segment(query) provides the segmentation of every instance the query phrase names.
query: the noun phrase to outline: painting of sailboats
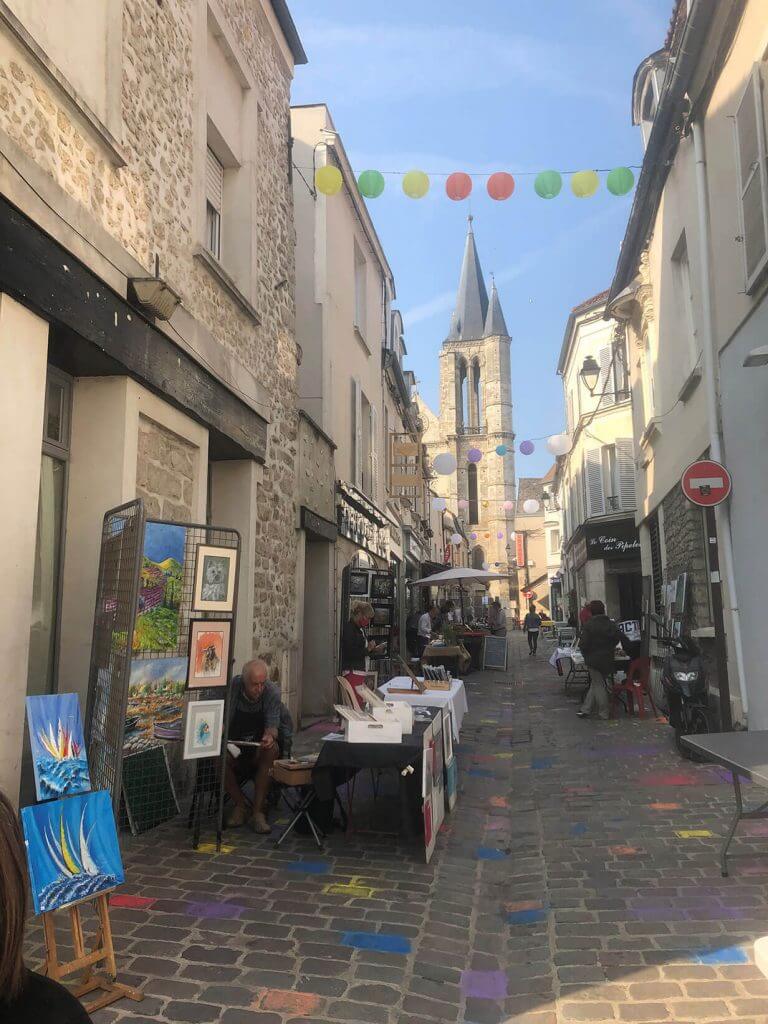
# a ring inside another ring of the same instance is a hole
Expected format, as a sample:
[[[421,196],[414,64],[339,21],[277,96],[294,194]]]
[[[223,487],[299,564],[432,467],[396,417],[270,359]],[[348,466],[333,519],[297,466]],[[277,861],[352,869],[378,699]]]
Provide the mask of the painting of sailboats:
[[[90,791],[90,782],[79,703],[77,693],[29,696],[26,701],[28,724],[37,796],[38,800],[46,800]]]
[[[34,908],[37,914],[50,911],[93,897],[122,883],[124,876],[110,796],[106,790],[21,808],[21,812]]]

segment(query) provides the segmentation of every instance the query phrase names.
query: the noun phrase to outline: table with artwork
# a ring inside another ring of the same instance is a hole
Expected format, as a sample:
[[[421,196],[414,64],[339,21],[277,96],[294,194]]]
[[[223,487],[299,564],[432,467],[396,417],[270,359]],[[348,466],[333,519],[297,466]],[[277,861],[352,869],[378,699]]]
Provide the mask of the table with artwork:
[[[459,679],[451,679],[450,690],[430,690],[420,691],[414,688],[412,679],[407,676],[397,676],[382,684],[378,689],[382,696],[388,701],[404,701],[414,706],[437,707],[449,707],[452,714],[454,740],[458,742],[463,719],[468,710],[466,691],[463,681]],[[410,690],[413,692],[390,692],[393,690]]]
[[[459,674],[461,661],[466,657],[466,649],[460,646],[435,643],[426,646],[421,656],[422,662],[427,662],[432,665],[442,665],[454,674]]]

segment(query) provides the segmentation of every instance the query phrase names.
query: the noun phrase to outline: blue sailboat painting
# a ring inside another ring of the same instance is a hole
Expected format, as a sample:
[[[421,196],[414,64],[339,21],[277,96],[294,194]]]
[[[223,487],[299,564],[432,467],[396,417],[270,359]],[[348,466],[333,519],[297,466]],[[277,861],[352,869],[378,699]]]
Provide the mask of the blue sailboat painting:
[[[46,800],[72,794],[87,793],[91,789],[79,703],[77,694],[69,693],[27,697],[26,704],[30,740],[37,796],[38,800]]]
[[[21,812],[34,908],[37,914],[54,910],[97,895],[123,883],[124,874],[109,791],[97,791],[22,808]]]

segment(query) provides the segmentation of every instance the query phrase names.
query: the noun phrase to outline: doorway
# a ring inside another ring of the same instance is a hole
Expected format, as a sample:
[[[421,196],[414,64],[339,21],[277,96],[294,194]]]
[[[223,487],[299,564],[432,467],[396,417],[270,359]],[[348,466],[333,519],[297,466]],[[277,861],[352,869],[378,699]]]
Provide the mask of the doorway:
[[[620,621],[633,620],[640,620],[642,613],[642,575],[638,572],[621,574],[616,577],[619,601]]]

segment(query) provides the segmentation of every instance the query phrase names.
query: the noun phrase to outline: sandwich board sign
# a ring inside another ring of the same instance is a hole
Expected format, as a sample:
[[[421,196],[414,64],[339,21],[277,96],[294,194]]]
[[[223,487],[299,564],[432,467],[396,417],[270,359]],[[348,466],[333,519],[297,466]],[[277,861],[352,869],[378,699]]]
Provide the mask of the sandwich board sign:
[[[712,460],[702,459],[690,464],[683,474],[681,482],[683,493],[692,503],[704,507],[713,507],[724,501],[730,494],[732,486],[731,476],[726,468],[719,463]]]

